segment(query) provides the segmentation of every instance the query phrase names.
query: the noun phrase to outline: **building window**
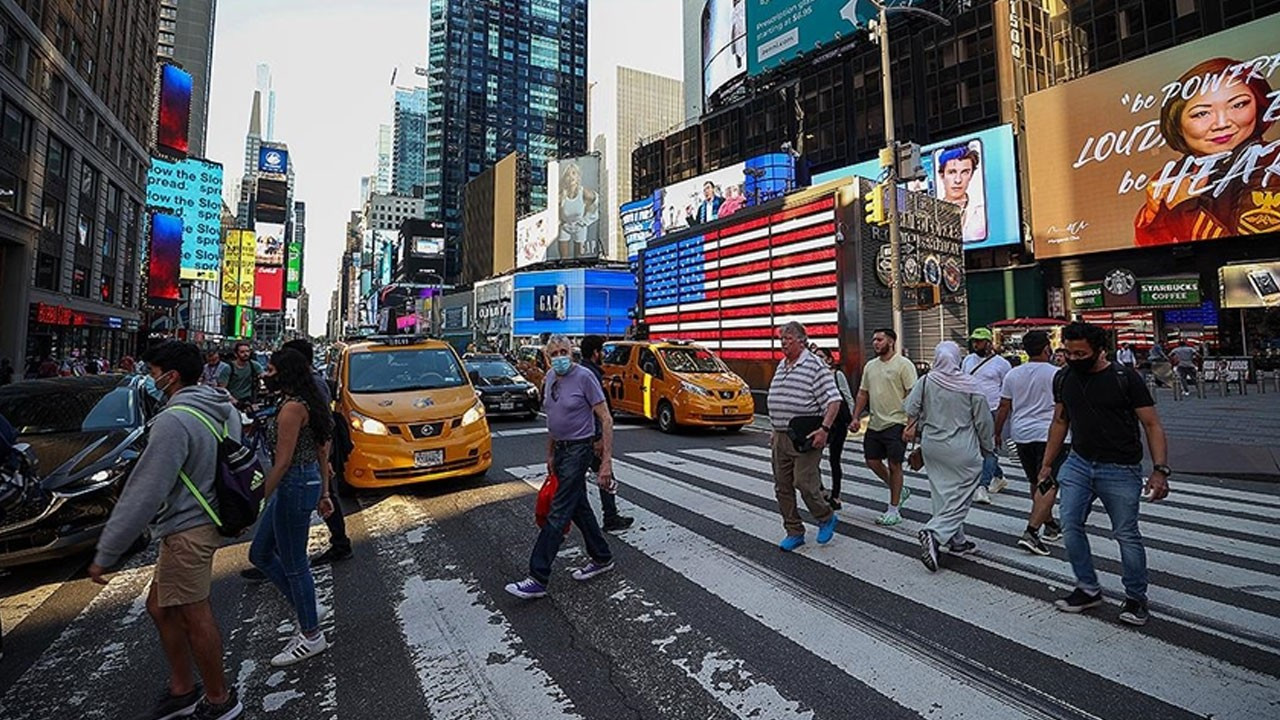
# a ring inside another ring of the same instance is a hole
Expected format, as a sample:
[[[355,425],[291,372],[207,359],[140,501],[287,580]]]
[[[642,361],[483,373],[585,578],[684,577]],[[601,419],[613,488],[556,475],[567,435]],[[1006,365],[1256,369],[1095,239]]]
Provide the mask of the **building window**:
[[[72,294],[82,297],[89,297],[89,286],[88,279],[90,270],[83,266],[74,266],[72,277]]]
[[[1196,0],[1176,0],[1176,14],[1179,18],[1196,13]]]
[[[30,127],[31,123],[28,117],[15,103],[5,102],[0,129],[0,137],[13,147],[27,153],[29,147]]]
[[[114,280],[111,276],[104,275],[101,280],[100,287],[100,296],[102,301],[106,303],[113,303],[115,299],[114,286]]]
[[[25,203],[25,182],[16,175],[7,171],[0,169],[0,208],[16,214],[22,214]]]
[[[46,173],[61,180],[65,181],[68,173],[67,169],[68,155],[66,146],[52,135],[49,135],[46,153]]]
[[[60,236],[62,232],[63,224],[63,202],[59,199],[45,194],[42,200],[41,221],[42,226],[48,231]]]
[[[99,172],[87,163],[84,163],[81,183],[80,188],[81,195],[96,201]]]
[[[61,262],[59,257],[41,251],[37,256],[35,285],[37,288],[55,291],[59,290],[59,277],[61,273]]]
[[[79,217],[77,231],[77,241],[80,246],[87,247],[91,244],[94,234],[94,221],[92,217],[82,213]]]
[[[101,249],[103,257],[110,258],[114,256],[116,244],[116,229],[109,225],[104,228],[104,234]]]

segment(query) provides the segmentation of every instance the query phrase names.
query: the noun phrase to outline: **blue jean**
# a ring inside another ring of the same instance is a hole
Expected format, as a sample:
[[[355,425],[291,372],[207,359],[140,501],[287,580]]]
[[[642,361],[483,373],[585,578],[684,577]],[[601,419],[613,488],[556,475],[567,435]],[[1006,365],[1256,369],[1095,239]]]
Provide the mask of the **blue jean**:
[[[583,535],[588,555],[598,564],[609,563],[613,556],[589,503],[586,486],[586,473],[594,457],[591,440],[585,442],[557,444],[554,451],[553,466],[558,482],[546,523],[541,529],[530,558],[529,575],[545,586],[549,581],[552,565],[570,522],[577,525]]]
[[[259,521],[249,552],[250,561],[266,575],[292,605],[298,617],[299,626],[304,633],[311,633],[318,629],[315,589],[307,552],[311,516],[322,493],[322,480],[317,463],[291,466],[267,503]]]
[[[1139,502],[1143,484],[1141,465],[1133,465],[1089,462],[1073,452],[1068,457],[1058,475],[1061,522],[1065,546],[1079,588],[1092,594],[1100,592],[1100,586],[1094,569],[1089,541],[1085,527],[1094,499],[1100,498],[1112,524],[1112,534],[1120,549],[1124,589],[1129,598],[1146,601],[1148,582],[1146,556],[1138,524]]]
[[[995,448],[996,452],[983,456],[983,465],[979,483],[981,487],[988,489],[994,477],[1004,477],[1003,471],[999,464],[999,448]]]

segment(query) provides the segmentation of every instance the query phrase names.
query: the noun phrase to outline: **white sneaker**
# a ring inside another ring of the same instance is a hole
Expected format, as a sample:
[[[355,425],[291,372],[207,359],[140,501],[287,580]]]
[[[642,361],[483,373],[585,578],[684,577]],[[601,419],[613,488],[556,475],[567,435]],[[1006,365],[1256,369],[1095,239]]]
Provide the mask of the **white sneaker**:
[[[1003,489],[1007,488],[1008,483],[1004,476],[995,476],[992,480],[989,490],[989,494],[999,494]]]
[[[272,667],[284,667],[295,664],[321,653],[328,647],[324,634],[320,633],[314,640],[309,640],[300,633],[293,637],[281,652],[272,658],[271,663]]]
[[[975,492],[974,498],[974,502],[980,504],[991,504],[991,500],[987,489],[983,487],[979,486]]]

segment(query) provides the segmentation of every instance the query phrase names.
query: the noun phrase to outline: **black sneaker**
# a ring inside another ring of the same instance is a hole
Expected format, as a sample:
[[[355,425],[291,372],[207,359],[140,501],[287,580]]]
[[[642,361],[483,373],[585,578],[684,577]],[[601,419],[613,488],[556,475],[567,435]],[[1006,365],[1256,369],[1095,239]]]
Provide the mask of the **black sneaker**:
[[[225,702],[215,705],[209,702],[206,697],[202,697],[194,712],[191,716],[192,720],[232,720],[241,716],[243,709],[234,688],[230,688],[228,697]]]
[[[331,546],[328,550],[310,559],[310,564],[312,567],[343,561],[353,557],[353,551],[348,547]]]
[[[1050,552],[1037,534],[1027,529],[1023,534],[1017,543],[1021,547],[1034,554],[1042,556],[1049,556]]]
[[[602,528],[605,532],[615,533],[623,531],[631,527],[634,522],[634,517],[615,515],[605,519]]]
[[[946,549],[949,554],[958,555],[970,554],[977,551],[976,543],[972,541],[966,540],[958,543],[952,542],[947,544]]]
[[[938,544],[936,539],[932,533],[926,530],[920,530],[918,535],[921,551],[920,559],[926,567],[932,572],[936,572],[938,568]]]
[[[1051,518],[1043,524],[1041,538],[1045,541],[1056,541],[1062,538],[1062,529],[1060,523]]]
[[[1127,624],[1137,626],[1143,626],[1148,622],[1149,616],[1147,605],[1145,601],[1131,598],[1127,598],[1119,615],[1119,620]]]
[[[171,720],[178,718],[190,716],[202,699],[204,692],[200,684],[196,684],[195,688],[190,692],[180,696],[173,695],[167,690],[158,698],[151,711],[143,717],[153,720]]]
[[[1097,607],[1103,604],[1103,597],[1101,593],[1090,594],[1077,587],[1070,595],[1055,601],[1055,606],[1061,611],[1071,613],[1079,613],[1085,610]]]
[[[241,571],[240,575],[242,578],[252,582],[261,582],[266,580],[267,576],[255,566],[250,567]]]

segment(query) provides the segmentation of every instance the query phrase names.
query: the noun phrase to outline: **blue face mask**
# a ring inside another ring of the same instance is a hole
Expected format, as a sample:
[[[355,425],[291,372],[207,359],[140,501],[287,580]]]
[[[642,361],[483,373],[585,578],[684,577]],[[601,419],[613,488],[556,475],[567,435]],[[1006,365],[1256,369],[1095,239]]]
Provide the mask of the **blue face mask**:
[[[143,379],[144,389],[148,395],[157,401],[165,401],[165,394],[157,387],[155,380],[152,376],[148,375]]]
[[[556,374],[560,375],[564,375],[570,370],[572,363],[572,359],[567,355],[559,355],[551,358],[551,365]]]

